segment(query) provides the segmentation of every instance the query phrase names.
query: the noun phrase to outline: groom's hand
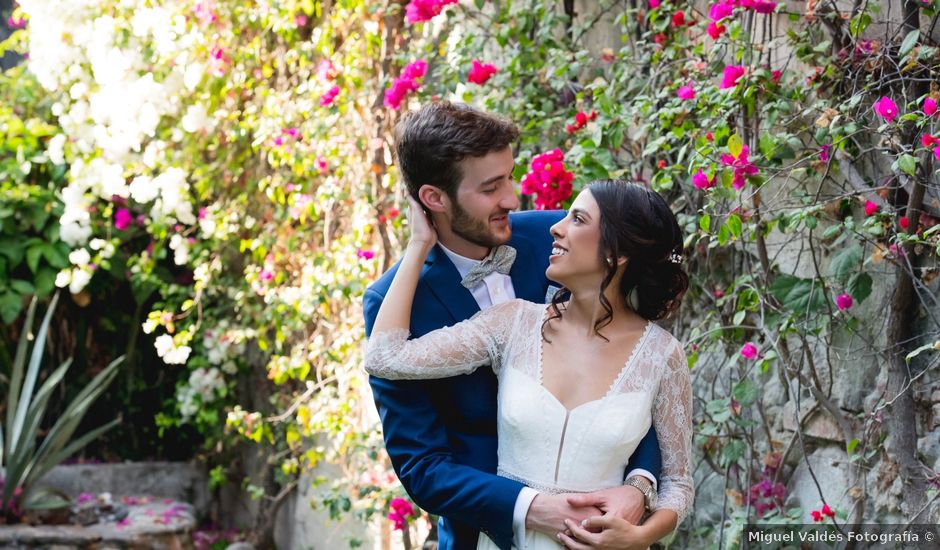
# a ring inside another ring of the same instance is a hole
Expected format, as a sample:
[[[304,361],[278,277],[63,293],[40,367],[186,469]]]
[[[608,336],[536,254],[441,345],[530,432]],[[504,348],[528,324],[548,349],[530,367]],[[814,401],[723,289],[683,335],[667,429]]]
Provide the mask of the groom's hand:
[[[564,495],[547,495],[539,493],[532,502],[528,510],[525,520],[526,529],[532,529],[554,537],[566,528],[564,523],[566,519],[578,522],[594,516],[602,515],[602,510],[594,505],[575,506],[570,504]]]
[[[635,525],[639,524],[645,510],[645,501],[643,493],[634,486],[621,486],[591,493],[583,494],[575,494],[567,496],[567,503],[574,507],[595,507],[601,510],[606,514],[610,514],[621,518]]]

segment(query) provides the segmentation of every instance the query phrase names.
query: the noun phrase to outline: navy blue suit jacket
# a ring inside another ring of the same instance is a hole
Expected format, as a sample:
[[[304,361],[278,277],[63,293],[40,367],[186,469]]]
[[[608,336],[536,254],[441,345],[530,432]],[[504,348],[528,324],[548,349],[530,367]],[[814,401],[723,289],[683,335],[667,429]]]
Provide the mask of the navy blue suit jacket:
[[[382,424],[387,451],[404,488],[420,507],[442,517],[439,526],[439,550],[474,550],[479,532],[485,533],[504,550],[511,548],[514,505],[523,485],[516,481],[496,476],[497,458],[496,414],[497,410],[497,380],[491,368],[481,368],[470,374],[437,380],[415,381],[393,381],[369,377]],[[460,284],[461,278],[455,266],[439,247],[435,246],[428,256],[417,287],[411,316],[410,331],[414,338],[434,330],[459,323],[480,310],[471,293]],[[510,214],[512,237],[509,243],[518,252],[510,273],[516,297],[539,303],[544,303],[549,284],[545,275],[552,242],[548,229],[565,215],[560,211],[528,211]],[[397,263],[365,291],[364,300],[366,335],[370,335],[379,309],[398,267]],[[661,454],[652,428],[631,458],[628,468],[644,468],[659,478],[661,469]]]

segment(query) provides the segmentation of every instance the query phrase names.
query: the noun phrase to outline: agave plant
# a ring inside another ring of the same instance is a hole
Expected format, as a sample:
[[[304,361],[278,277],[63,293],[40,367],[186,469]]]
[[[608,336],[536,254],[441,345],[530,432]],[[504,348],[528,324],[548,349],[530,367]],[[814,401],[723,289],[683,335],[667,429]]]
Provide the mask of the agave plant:
[[[37,302],[36,297],[31,301],[14,359],[7,393],[6,418],[0,424],[0,489],[2,496],[0,503],[0,517],[20,515],[17,511],[57,508],[68,505],[68,501],[54,491],[37,487],[37,483],[47,472],[103,433],[117,425],[119,418],[73,439],[73,435],[90,406],[113,380],[123,356],[114,360],[79,392],[40,441],[37,437],[50,396],[71,366],[71,357],[54,370],[36,391],[49,325],[59,297],[56,292],[34,338],[32,331]],[[34,340],[28,363],[26,359],[30,340]]]

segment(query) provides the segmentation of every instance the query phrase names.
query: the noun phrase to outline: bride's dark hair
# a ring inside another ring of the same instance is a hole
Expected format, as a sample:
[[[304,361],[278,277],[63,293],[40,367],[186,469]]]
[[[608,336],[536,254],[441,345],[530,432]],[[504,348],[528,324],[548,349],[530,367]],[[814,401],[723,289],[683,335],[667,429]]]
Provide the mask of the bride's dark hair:
[[[606,314],[595,323],[594,332],[603,338],[599,331],[613,320],[613,310],[604,293],[616,275],[619,257],[627,258],[626,268],[620,282],[618,296],[629,307],[646,320],[658,320],[670,316],[677,308],[689,284],[689,277],[682,267],[682,235],[674,213],[659,194],[641,185],[621,180],[596,180],[587,186],[599,207],[600,243],[598,253],[606,271],[599,290],[599,300]],[[564,287],[555,293],[551,302],[551,315],[543,322],[542,331],[543,339],[546,325],[549,321],[562,317],[558,305],[566,299],[569,293]]]

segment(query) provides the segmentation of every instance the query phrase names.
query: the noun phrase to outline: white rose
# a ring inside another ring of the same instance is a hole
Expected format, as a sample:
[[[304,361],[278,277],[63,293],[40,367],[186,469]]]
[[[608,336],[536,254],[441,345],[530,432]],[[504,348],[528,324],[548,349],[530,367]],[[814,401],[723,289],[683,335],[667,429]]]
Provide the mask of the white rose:
[[[76,249],[69,253],[69,259],[70,263],[79,267],[86,267],[90,261],[90,253],[86,249],[82,248],[80,249]]]
[[[70,283],[69,284],[69,289],[72,294],[78,294],[85,288],[90,281],[92,275],[89,271],[77,269],[73,271]]]

